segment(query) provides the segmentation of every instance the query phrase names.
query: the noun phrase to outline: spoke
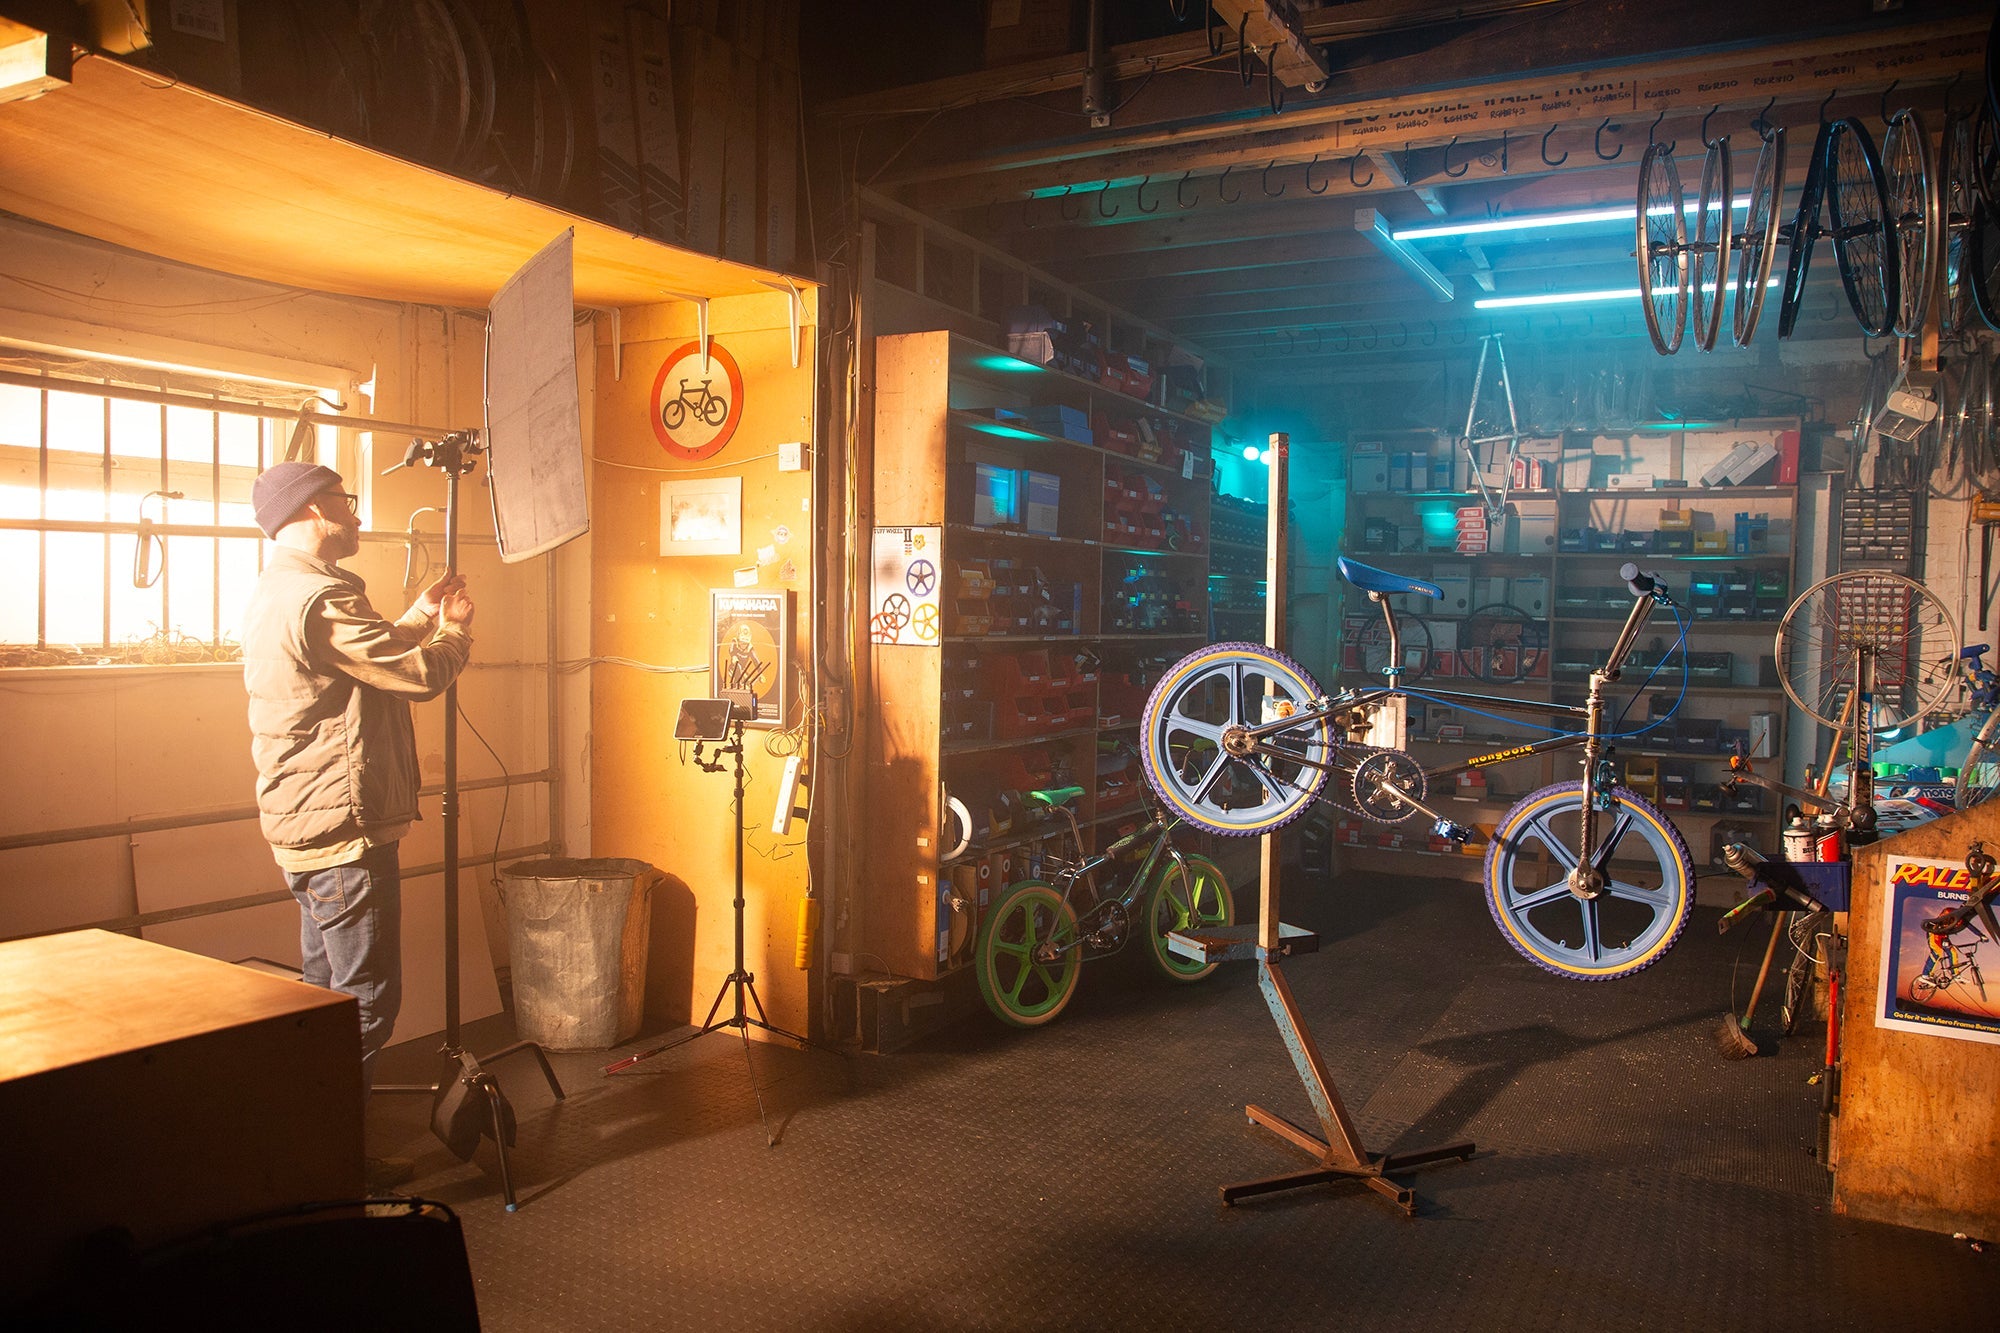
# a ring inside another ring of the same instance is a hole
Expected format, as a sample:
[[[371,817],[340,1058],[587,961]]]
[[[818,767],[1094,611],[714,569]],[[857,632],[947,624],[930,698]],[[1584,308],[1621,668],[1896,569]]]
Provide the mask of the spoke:
[[[1630,829],[1634,821],[1634,815],[1630,810],[1621,807],[1619,816],[1592,857],[1591,865],[1593,869],[1601,873],[1609,862],[1626,832]]]
[[[1510,907],[1517,912],[1525,912],[1570,896],[1566,881],[1558,881],[1553,884],[1524,895],[1511,896]]]
[[[1584,943],[1581,949],[1576,951],[1591,963],[1595,964],[1601,961],[1601,941],[1599,937],[1597,916],[1599,908],[1595,902],[1584,901],[1580,903],[1584,937]]]
[[[1539,836],[1543,844],[1562,864],[1566,870],[1572,870],[1578,867],[1577,855],[1559,838],[1553,832],[1548,823],[1549,815],[1545,814],[1536,817],[1530,821],[1530,826]]]
[[[1219,749],[1225,726],[1179,715],[1170,723],[1168,739],[1170,745],[1176,735],[1183,732],[1189,733],[1216,744]]]
[[[1245,664],[1241,662],[1231,663],[1231,687],[1229,693],[1229,723],[1235,725],[1248,725],[1247,707],[1243,693]]]
[[[1012,1002],[1011,1007],[1018,1008],[1022,990],[1027,980],[1034,970],[1031,965],[1024,965],[1017,970],[1012,985],[1006,989],[1007,998]]]
[[[1673,894],[1665,884],[1651,888],[1627,881],[1613,880],[1607,883],[1606,892],[1608,896],[1622,900],[1649,905],[1658,910],[1664,910],[1670,906]]]

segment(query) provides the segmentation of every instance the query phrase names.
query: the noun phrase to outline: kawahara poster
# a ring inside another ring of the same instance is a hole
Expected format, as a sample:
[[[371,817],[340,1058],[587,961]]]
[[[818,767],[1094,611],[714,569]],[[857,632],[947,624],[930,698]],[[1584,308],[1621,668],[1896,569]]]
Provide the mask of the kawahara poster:
[[[790,592],[711,590],[711,690],[716,698],[728,692],[747,693],[755,697],[755,716],[744,721],[750,727],[783,727],[788,716]]]
[[[1925,923],[1967,903],[1980,881],[1960,863],[1931,859],[1890,857],[1886,863],[1881,977],[1876,1008],[1877,1027],[2000,1045],[2000,977],[1990,986],[1985,974],[1996,964],[1996,948],[1975,914],[1949,933],[1926,932]]]

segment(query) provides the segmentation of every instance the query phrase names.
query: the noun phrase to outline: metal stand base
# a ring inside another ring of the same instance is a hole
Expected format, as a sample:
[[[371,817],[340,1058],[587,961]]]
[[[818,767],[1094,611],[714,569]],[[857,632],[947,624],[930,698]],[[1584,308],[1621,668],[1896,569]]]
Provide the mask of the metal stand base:
[[[1468,1141],[1410,1153],[1371,1155],[1364,1148],[1310,1034],[1299,1017],[1294,999],[1275,958],[1260,957],[1258,982],[1321,1123],[1322,1136],[1317,1137],[1283,1117],[1256,1105],[1245,1107],[1250,1122],[1266,1128],[1288,1144],[1315,1159],[1316,1165],[1307,1169],[1220,1187],[1221,1202],[1229,1206],[1239,1199],[1343,1179],[1358,1179],[1397,1205],[1407,1215],[1415,1212],[1416,1191],[1390,1178],[1390,1173],[1443,1160],[1470,1160],[1477,1147]]]
[[[514,1213],[519,1207],[511,1176],[508,1155],[514,1121],[511,1108],[496,1079],[483,1067],[523,1052],[532,1053],[558,1102],[567,1098],[542,1048],[532,1041],[520,1041],[492,1053],[483,1062],[470,1052],[447,1047],[442,1053],[459,1066],[455,1079],[431,1084],[403,1085],[377,1085],[372,1091],[390,1095],[425,1095],[437,1100],[456,1082],[485,1100],[490,1124],[481,1128],[480,1134],[490,1134],[495,1144],[506,1210]],[[439,1134],[434,1115],[433,1132]],[[446,1146],[457,1151],[448,1140]]]
[[[736,1028],[741,1039],[749,1077],[769,1146],[775,1146],[777,1141],[769,1127],[758,1079],[750,1053],[748,1029],[754,1027],[793,1042],[803,1049],[823,1049],[809,1039],[769,1023],[754,984],[754,975],[738,967],[723,982],[703,1024],[699,1029],[639,1053],[625,1057],[604,1067],[603,1074],[611,1075],[722,1029]],[[718,1020],[715,1016],[733,989],[735,993],[734,1014]],[[754,1018],[746,1011],[745,995],[756,1012]]]

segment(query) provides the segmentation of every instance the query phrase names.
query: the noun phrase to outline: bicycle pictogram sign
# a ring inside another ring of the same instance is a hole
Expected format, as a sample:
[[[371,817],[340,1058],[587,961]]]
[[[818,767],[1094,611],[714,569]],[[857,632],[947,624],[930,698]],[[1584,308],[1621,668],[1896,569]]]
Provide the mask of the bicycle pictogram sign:
[[[691,341],[676,348],[664,361],[653,383],[648,404],[653,434],[664,449],[676,457],[693,460],[708,458],[721,450],[732,437],[743,413],[744,391],[742,373],[733,356],[713,338],[707,344],[707,362],[703,361],[699,342]]]

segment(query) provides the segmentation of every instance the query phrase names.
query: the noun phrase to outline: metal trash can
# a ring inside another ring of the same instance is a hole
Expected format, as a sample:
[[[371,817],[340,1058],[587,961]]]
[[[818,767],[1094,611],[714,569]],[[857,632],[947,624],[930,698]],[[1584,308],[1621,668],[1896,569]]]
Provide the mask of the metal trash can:
[[[498,892],[508,915],[512,988],[519,1037],[554,1050],[603,1050],[637,1035],[642,1022],[652,891],[660,873],[645,861],[617,858],[534,860],[505,867]]]

